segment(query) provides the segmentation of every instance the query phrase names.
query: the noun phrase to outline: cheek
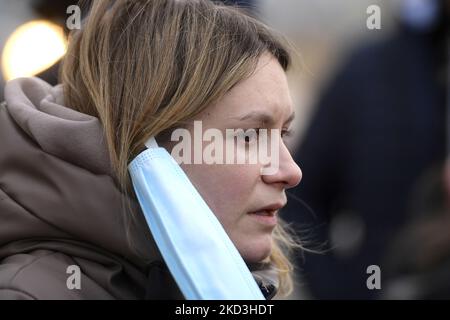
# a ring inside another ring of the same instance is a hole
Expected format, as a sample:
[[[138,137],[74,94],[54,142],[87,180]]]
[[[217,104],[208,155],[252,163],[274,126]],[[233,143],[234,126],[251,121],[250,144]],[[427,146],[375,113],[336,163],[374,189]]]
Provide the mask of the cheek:
[[[251,199],[255,189],[255,178],[250,171],[234,166],[232,172],[224,172],[221,176],[221,180],[218,181],[219,187],[218,193],[214,196],[218,198],[215,200],[216,214],[219,219],[225,227],[227,229],[233,228],[243,216],[249,208],[250,200]]]
[[[254,166],[228,165],[210,165],[199,164],[195,165],[182,165],[183,169],[199,192],[226,229],[230,227],[235,223],[244,215],[249,208],[250,200],[255,189],[258,177],[259,169]]]

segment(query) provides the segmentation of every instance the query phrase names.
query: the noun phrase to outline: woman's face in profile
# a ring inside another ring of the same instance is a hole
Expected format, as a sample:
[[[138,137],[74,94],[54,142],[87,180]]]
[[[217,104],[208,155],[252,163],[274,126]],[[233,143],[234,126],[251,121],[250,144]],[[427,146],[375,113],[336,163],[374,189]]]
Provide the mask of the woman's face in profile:
[[[272,234],[277,222],[277,211],[287,203],[285,189],[296,186],[301,180],[301,171],[292,158],[281,137],[288,130],[293,117],[293,107],[284,70],[273,55],[265,54],[260,59],[254,74],[234,87],[220,101],[204,110],[196,119],[202,121],[202,131],[213,128],[219,129],[223,133],[225,149],[225,140],[234,138],[226,135],[226,129],[267,129],[270,138],[272,129],[278,129],[277,138],[279,142],[278,153],[278,170],[273,174],[266,175],[261,173],[261,169],[268,166],[260,162],[239,164],[205,164],[181,164],[183,169],[224,227],[227,233],[245,260],[250,263],[259,262],[270,255],[272,243]],[[250,146],[238,146],[236,142],[235,156]],[[204,148],[212,142],[203,142]],[[193,127],[190,135],[194,136]]]

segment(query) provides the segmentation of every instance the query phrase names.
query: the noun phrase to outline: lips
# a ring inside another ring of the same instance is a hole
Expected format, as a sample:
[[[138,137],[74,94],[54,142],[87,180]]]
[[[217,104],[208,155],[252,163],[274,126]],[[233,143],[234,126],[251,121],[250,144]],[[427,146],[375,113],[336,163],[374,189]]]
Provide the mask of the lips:
[[[276,213],[276,211],[277,211],[285,206],[286,202],[280,202],[278,203],[274,203],[260,208],[256,210],[251,212],[252,213],[258,213],[266,215],[272,215]]]
[[[264,210],[260,211],[252,212],[249,214],[253,214],[263,216],[274,216],[276,214],[276,210]]]
[[[266,225],[273,226],[277,225],[277,216],[278,210],[282,208],[285,204],[286,203],[275,203],[277,204],[272,204],[261,208],[255,211],[251,212],[249,212],[249,215],[253,217],[258,221]]]
[[[270,228],[271,229],[277,225],[278,221],[277,214],[276,216],[276,211],[259,211],[255,212],[252,212],[248,214],[255,221],[260,224]]]

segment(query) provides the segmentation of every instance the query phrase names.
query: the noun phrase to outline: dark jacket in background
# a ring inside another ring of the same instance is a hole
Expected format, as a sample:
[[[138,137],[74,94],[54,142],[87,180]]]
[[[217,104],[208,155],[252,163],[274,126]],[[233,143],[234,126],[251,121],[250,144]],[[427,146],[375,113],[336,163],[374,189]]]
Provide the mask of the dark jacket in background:
[[[441,81],[445,74],[439,74],[441,57],[439,44],[433,36],[417,34],[404,29],[388,40],[364,48],[353,54],[323,94],[316,113],[295,158],[304,173],[302,183],[289,192],[305,201],[313,211],[314,215],[292,198],[284,212],[288,220],[296,222],[301,230],[306,230],[309,238],[317,245],[327,243],[321,250],[330,250],[323,254],[306,254],[305,260],[298,260],[306,284],[315,298],[362,299],[376,297],[380,292],[366,288],[366,281],[369,276],[366,272],[367,267],[374,264],[381,266],[386,249],[395,233],[406,223],[411,195],[417,181],[430,167],[441,164],[445,156],[445,110],[444,87]],[[350,251],[343,253],[337,248],[331,248],[330,239],[331,228],[339,217],[346,217],[347,227],[339,227],[344,236],[350,238],[361,231],[361,237]]]

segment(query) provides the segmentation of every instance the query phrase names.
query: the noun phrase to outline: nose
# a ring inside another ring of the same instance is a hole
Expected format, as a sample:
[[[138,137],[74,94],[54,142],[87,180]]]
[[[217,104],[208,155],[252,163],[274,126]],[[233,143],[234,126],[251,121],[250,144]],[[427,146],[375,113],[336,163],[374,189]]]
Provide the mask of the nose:
[[[280,145],[279,164],[278,169],[274,174],[263,174],[262,177],[263,181],[268,184],[279,183],[283,185],[285,189],[292,188],[298,185],[302,178],[302,172],[300,168],[294,160],[284,142],[281,142]]]

